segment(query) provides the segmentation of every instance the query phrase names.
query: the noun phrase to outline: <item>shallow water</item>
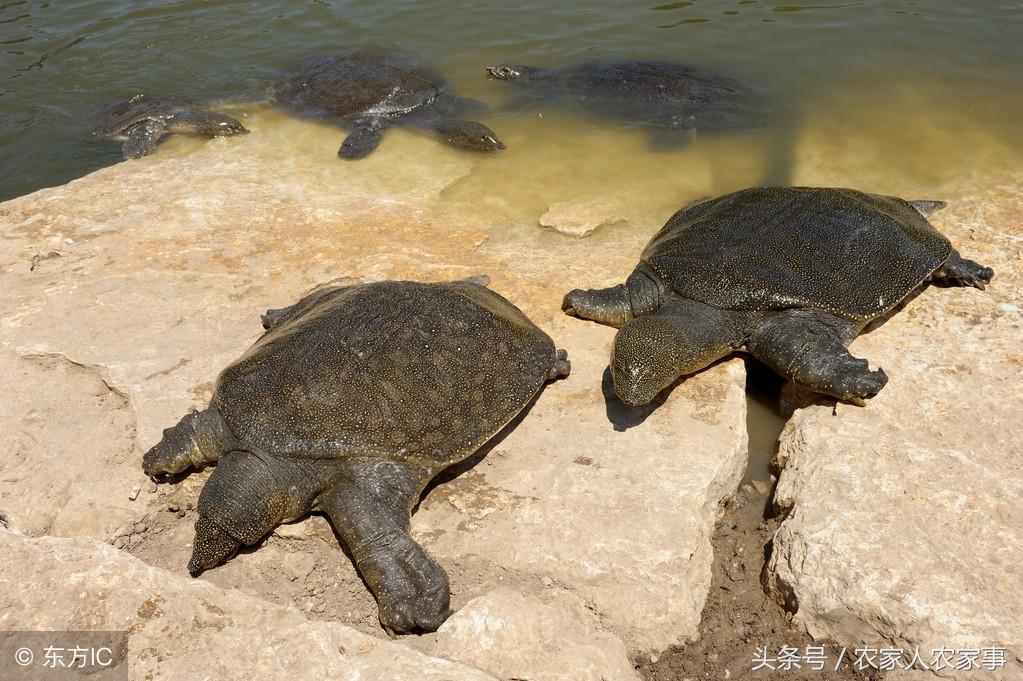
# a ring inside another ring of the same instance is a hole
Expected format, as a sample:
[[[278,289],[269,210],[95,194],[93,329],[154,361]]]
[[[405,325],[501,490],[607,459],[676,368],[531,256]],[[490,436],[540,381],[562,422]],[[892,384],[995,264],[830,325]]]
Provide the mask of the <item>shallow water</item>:
[[[827,164],[833,181],[874,191],[915,192],[914,198],[929,198],[928,189],[963,174],[983,173],[1020,164],[1023,150],[1023,8],[1018,2],[983,0],[967,3],[944,0],[835,2],[741,0],[626,3],[597,0],[586,2],[455,3],[430,1],[240,2],[73,0],[54,2],[0,0],[0,200],[61,183],[120,160],[119,144],[91,139],[86,133],[102,106],[138,93],[173,93],[222,101],[254,131],[318,154],[324,164],[341,163],[334,155],[345,133],[323,124],[298,124],[265,103],[266,85],[307,56],[362,47],[409,54],[443,74],[457,93],[493,105],[480,119],[497,131],[509,148],[489,157],[438,149],[438,154],[463,156],[471,167],[464,177],[444,191],[444,200],[488,230],[536,229],[537,218],[555,201],[602,198],[624,222],[614,228],[653,232],[681,203],[756,183],[801,181],[805,165]],[[501,111],[510,84],[487,80],[482,65],[505,62],[552,66],[602,58],[653,59],[684,63],[740,80],[760,95],[767,111],[762,125],[730,133],[699,134],[685,147],[661,152],[651,147],[644,130],[540,105],[528,111]],[[778,420],[754,400],[751,433],[776,433]],[[412,131],[389,131],[378,153],[383,160],[414,140]],[[157,154],[189,154],[201,141],[178,138],[161,146]],[[362,165],[367,173],[387,174],[388,163]],[[767,441],[750,445],[755,451],[774,445]]]

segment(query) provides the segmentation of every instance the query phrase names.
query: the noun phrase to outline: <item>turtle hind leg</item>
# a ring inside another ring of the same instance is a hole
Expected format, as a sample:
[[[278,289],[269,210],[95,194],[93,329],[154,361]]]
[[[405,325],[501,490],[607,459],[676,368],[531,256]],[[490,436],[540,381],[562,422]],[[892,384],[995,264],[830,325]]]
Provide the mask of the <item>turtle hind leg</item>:
[[[387,630],[398,632],[434,632],[449,615],[450,592],[446,572],[409,534],[410,514],[424,486],[432,476],[424,469],[380,458],[356,457],[339,462],[345,467],[340,480],[319,502],[349,549],[359,571],[377,599],[380,621]]]
[[[886,384],[888,379],[882,368],[871,372],[867,361],[850,355],[846,346],[858,333],[861,325],[815,310],[800,309],[773,313],[767,316],[753,333],[747,344],[748,350],[759,360],[786,378],[811,389],[862,406],[868,398],[875,396]]]
[[[994,276],[994,270],[969,259],[963,258],[954,248],[948,258],[929,276],[929,281],[960,286],[969,286],[983,290]]]
[[[553,381],[570,375],[571,369],[571,364],[569,360],[567,351],[559,348],[556,352],[556,357],[554,365],[551,369],[549,375],[548,380]]]
[[[127,138],[124,142],[122,148],[124,159],[138,159],[150,154],[154,151],[160,139],[166,131],[164,124],[152,119],[148,119],[135,125],[127,131]]]
[[[213,407],[205,410],[191,413],[182,418],[175,426],[165,429],[161,440],[146,452],[143,458],[143,470],[151,478],[170,476],[217,461],[221,456],[225,444],[230,437],[230,433],[220,414]]]
[[[351,130],[343,142],[337,153],[340,158],[348,160],[356,160],[364,158],[374,151],[379,145],[387,125],[379,119],[354,121]]]

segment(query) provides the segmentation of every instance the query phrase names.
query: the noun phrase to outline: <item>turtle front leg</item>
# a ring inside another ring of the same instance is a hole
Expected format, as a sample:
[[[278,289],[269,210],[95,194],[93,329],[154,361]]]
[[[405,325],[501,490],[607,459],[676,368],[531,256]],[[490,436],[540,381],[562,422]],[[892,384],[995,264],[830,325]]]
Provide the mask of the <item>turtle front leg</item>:
[[[423,488],[432,475],[424,469],[384,459],[360,457],[341,461],[344,468],[341,481],[331,489],[319,503],[326,512],[352,554],[359,571],[377,599],[380,621],[387,630],[398,632],[433,632],[440,626],[449,614],[450,593],[446,572],[409,534],[410,514]]]
[[[261,317],[261,322],[263,329],[269,331],[278,327],[286,321],[301,303],[297,303],[283,308],[271,309],[267,309]]]
[[[364,119],[356,121],[351,121],[352,129],[338,150],[338,156],[343,159],[350,160],[356,160],[364,158],[374,151],[379,145],[387,125],[382,119]]]
[[[122,148],[124,159],[137,159],[150,154],[154,151],[159,140],[167,130],[162,122],[152,119],[148,119],[133,126],[127,133],[127,138],[124,142]]]
[[[655,280],[644,272],[641,267],[630,275],[625,284],[620,284],[609,288],[590,290],[575,289],[566,294],[562,303],[562,308],[567,314],[599,322],[617,328],[622,326],[634,318],[655,311],[661,304],[663,293]]]
[[[204,465],[218,460],[223,452],[224,445],[231,435],[220,414],[213,407],[205,410],[191,413],[182,418],[175,426],[164,430],[162,439],[144,454],[143,461],[143,469],[150,478],[156,479],[160,477],[175,475],[192,468],[198,468]]]
[[[816,391],[862,406],[867,398],[875,396],[886,384],[888,379],[883,369],[870,370],[867,360],[851,356],[846,347],[859,332],[861,325],[817,310],[789,310],[768,315],[753,333],[746,346],[752,355],[786,378]]]
[[[930,275],[929,280],[953,285],[974,287],[983,290],[994,276],[994,270],[969,259],[964,258],[954,249],[945,262]]]

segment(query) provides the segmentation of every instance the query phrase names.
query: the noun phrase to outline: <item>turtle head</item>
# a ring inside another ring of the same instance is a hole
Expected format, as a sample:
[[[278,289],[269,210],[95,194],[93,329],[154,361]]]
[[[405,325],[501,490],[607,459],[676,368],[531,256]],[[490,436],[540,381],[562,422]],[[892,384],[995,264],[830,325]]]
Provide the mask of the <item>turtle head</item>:
[[[526,80],[537,74],[539,70],[533,67],[523,65],[509,64],[501,64],[503,65],[486,66],[484,67],[491,79],[502,80]]]
[[[665,320],[654,315],[637,318],[622,326],[614,340],[610,366],[616,394],[625,403],[634,406],[647,404],[680,375],[679,362],[680,347],[672,326]]]
[[[216,111],[212,111],[206,116],[206,121],[203,126],[205,134],[211,137],[230,137],[233,135],[243,135],[249,132],[247,128],[240,124],[237,120]]]
[[[683,317],[658,312],[636,318],[621,327],[614,340],[610,366],[616,394],[625,403],[634,406],[647,404],[681,376],[692,373],[704,368],[730,350],[712,330]]]
[[[244,545],[253,545],[290,515],[295,517],[306,511],[294,497],[297,492],[297,484],[285,489],[270,468],[277,460],[242,450],[232,450],[223,456],[201,492],[197,506],[199,517],[196,523],[192,557],[188,565],[189,573],[195,576],[228,560]]]
[[[220,565],[232,557],[241,546],[240,542],[223,530],[211,519],[201,515],[196,522],[192,556],[188,564],[188,571],[192,577],[197,577],[206,570]]]
[[[448,143],[459,148],[478,151],[493,151],[505,149],[505,146],[496,133],[486,126],[477,122],[458,119],[444,119],[437,122],[436,127],[438,134]]]
[[[216,112],[205,112],[197,117],[186,119],[183,126],[186,130],[191,126],[195,126],[193,132],[208,137],[225,137],[248,133],[247,129],[235,118]],[[173,130],[177,125],[173,120],[171,126]]]

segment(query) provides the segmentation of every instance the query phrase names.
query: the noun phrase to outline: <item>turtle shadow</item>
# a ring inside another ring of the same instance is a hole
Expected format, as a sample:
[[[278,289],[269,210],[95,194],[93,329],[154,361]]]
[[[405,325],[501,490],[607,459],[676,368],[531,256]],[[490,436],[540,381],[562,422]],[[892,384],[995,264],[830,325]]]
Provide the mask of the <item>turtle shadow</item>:
[[[654,412],[664,404],[676,388],[692,377],[697,376],[733,358],[734,354],[717,360],[703,369],[680,377],[663,390],[650,402],[644,405],[636,406],[631,406],[621,401],[615,393],[610,367],[605,367],[601,382],[601,388],[605,403],[605,409],[607,418],[612,424],[616,432],[624,432],[631,428],[641,425]]]

